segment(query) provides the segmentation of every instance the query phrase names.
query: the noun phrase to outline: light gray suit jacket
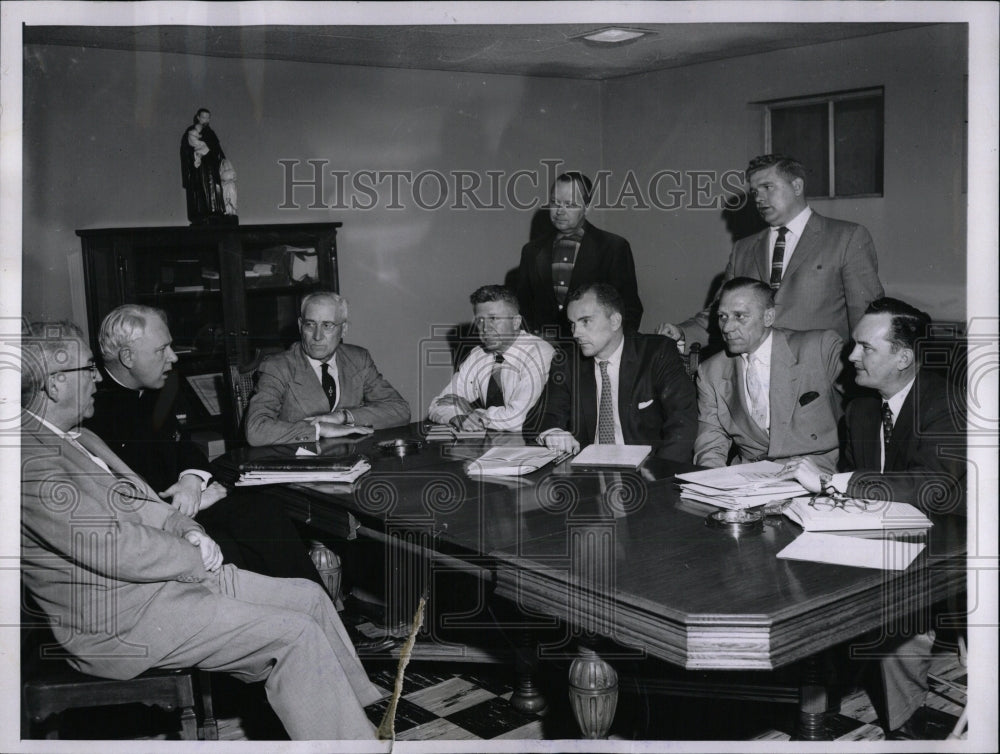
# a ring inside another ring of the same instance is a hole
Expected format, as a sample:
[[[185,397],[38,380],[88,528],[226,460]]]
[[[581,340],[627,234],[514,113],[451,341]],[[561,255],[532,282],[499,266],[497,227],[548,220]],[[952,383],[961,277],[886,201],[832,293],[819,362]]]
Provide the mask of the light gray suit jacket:
[[[800,330],[834,330],[846,343],[869,302],[885,294],[878,277],[876,252],[869,232],[862,225],[824,217],[813,211],[796,246],[783,275],[781,286],[775,295],[776,327]],[[769,230],[765,230],[736,242],[732,250],[723,281],[737,277],[747,277],[765,282],[770,278],[768,239]],[[707,343],[710,308],[680,324],[688,343]]]
[[[834,384],[843,366],[840,357],[843,342],[831,331],[791,331],[774,328],[772,332],[772,346],[770,380],[770,432],[764,432],[752,418],[744,401],[739,365],[740,357],[720,352],[702,364],[698,371],[699,421],[694,450],[694,464],[712,467],[725,466],[730,449],[735,443],[738,462],[750,462],[767,459],[774,460],[809,454],[824,470],[835,471],[838,458],[838,424],[841,414],[841,394]]]
[[[99,468],[89,456],[26,414],[22,429],[22,573],[25,584],[49,618],[55,638],[73,656],[69,661],[80,670],[104,677],[130,678],[151,667],[211,624],[219,605],[219,596],[201,583],[211,577],[204,568],[199,549],[183,538],[185,531],[204,531],[197,523],[167,505],[93,433],[83,428],[78,442],[107,463],[116,476]]]
[[[260,366],[257,387],[249,403],[246,421],[246,433],[249,444],[256,446],[315,441],[315,427],[305,418],[330,412],[328,399],[300,344],[296,343],[286,351],[266,359]],[[379,372],[369,352],[364,348],[342,343],[335,353],[340,388],[336,409],[349,409],[357,424],[370,425],[377,429],[407,424],[411,418],[408,404]]]

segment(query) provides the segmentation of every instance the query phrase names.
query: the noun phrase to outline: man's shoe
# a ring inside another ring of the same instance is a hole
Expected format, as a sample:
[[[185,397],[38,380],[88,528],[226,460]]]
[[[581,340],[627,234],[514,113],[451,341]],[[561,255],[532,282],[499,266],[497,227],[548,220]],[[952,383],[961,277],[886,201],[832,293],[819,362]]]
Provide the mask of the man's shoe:
[[[396,646],[397,640],[390,636],[386,635],[375,638],[370,638],[358,630],[356,626],[348,625],[346,627],[350,638],[356,650],[360,654],[375,654],[386,651]]]

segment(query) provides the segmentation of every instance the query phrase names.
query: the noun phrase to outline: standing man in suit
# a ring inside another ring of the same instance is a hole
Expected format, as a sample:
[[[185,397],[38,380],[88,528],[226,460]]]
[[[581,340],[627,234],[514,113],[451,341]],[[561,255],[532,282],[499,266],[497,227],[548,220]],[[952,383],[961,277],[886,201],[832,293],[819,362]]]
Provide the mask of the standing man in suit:
[[[844,342],[832,331],[796,331],[774,328],[775,309],[771,287],[751,278],[733,278],[722,287],[718,310],[718,321],[727,349],[704,362],[698,369],[698,432],[694,448],[694,464],[712,467],[725,466],[734,445],[739,463],[808,456],[825,470],[835,471],[838,457],[838,423],[841,413],[841,393],[834,387],[842,367],[840,356]]]
[[[478,288],[470,297],[475,323],[481,345],[472,350],[442,392],[432,402],[429,409],[429,420],[450,425],[461,430],[477,430],[484,429],[516,432],[521,430],[544,389],[554,351],[554,347],[544,340],[523,330],[516,297],[511,290],[502,286],[489,285]]]
[[[625,329],[630,332],[638,331],[643,309],[638,293],[634,262],[630,246],[624,238],[597,228],[586,221],[592,196],[592,184],[589,177],[574,171],[558,175],[551,189],[549,215],[555,231],[527,243],[522,249],[518,281],[518,295],[520,310],[531,331],[547,336],[553,333],[568,338],[570,334],[566,311],[568,293],[578,288],[593,283],[608,283],[617,290],[623,302],[622,316]]]
[[[568,298],[568,318],[580,353],[567,364],[551,370],[538,441],[550,448],[575,453],[590,443],[654,445],[656,456],[685,463],[690,463],[697,422],[697,405],[694,387],[688,377],[672,340],[656,335],[626,334],[623,329],[623,302],[617,291],[609,284],[597,283],[575,290]]]
[[[260,366],[257,388],[249,403],[246,424],[247,441],[254,446],[313,441],[323,437],[338,437],[350,434],[370,434],[371,430],[408,424],[410,417],[409,405],[380,373],[368,351],[361,347],[342,343],[348,329],[348,301],[336,293],[320,291],[308,294],[302,301],[298,322],[301,340],[286,351],[266,359]]]
[[[161,389],[177,359],[165,315],[160,309],[128,303],[113,310],[103,320],[99,334],[105,375],[95,396],[95,411],[85,424],[178,511],[198,521],[221,547],[226,560],[243,569],[275,577],[304,578],[323,584],[304,543],[284,511],[257,490],[229,491],[213,479],[208,459],[192,442],[182,440],[171,400]]]
[[[22,340],[21,403],[22,580],[48,618],[54,635],[77,670],[107,678],[129,679],[151,668],[196,668],[230,673],[244,681],[264,681],[269,702],[292,739],[374,739],[375,732],[363,709],[381,697],[367,676],[327,595],[317,584],[301,579],[272,579],[225,563],[218,546],[193,519],[167,504],[94,433],[78,425],[94,411],[93,395],[101,376],[79,329],[67,323],[34,323]]]
[[[820,216],[807,205],[805,189],[805,168],[794,158],[778,154],[757,156],[748,165],[746,175],[757,209],[770,228],[735,243],[724,276],[724,282],[735,277],[749,277],[769,284],[775,293],[775,326],[801,330],[832,330],[846,341],[871,301],[883,295],[883,288],[878,277],[876,252],[869,232],[861,225]],[[707,344],[710,310],[706,309],[680,325],[662,324],[657,332],[691,343]]]
[[[846,440],[841,473],[830,475],[808,458],[793,459],[786,464],[786,473],[811,491],[862,499],[908,502],[932,514],[966,514],[966,469],[963,446],[955,439],[965,437],[961,408],[953,405],[953,393],[943,378],[917,368],[916,347],[930,325],[929,315],[899,300],[886,297],[872,301],[856,327],[850,359],[855,366],[858,385],[875,391],[852,401],[846,411]],[[914,716],[924,702],[935,631],[910,632],[887,647],[887,654],[880,662],[879,687],[873,698],[890,738],[922,738],[919,716]]]

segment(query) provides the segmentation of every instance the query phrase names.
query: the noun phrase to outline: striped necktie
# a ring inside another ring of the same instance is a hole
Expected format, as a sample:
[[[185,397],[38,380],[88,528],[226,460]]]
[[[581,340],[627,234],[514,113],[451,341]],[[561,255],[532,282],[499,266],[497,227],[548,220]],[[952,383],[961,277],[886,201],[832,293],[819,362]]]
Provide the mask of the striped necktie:
[[[778,233],[773,250],[770,277],[769,283],[772,290],[776,291],[780,288],[782,277],[786,244],[785,236],[789,231],[788,227],[782,226],[778,229]]]

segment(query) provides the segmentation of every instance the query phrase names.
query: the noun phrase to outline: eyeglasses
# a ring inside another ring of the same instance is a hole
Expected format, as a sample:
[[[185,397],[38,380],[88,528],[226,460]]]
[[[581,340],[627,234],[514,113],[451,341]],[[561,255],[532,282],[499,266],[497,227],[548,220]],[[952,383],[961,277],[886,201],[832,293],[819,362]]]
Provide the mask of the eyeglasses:
[[[819,511],[830,511],[839,508],[850,514],[866,512],[874,508],[875,502],[864,500],[847,497],[847,496],[835,491],[819,495],[813,495],[808,504],[811,507]]]
[[[91,363],[86,365],[75,368],[56,370],[48,373],[49,375],[79,372],[89,370],[91,374],[91,378],[96,381],[99,375],[98,367],[93,363]]]
[[[306,320],[301,323],[302,329],[311,332],[315,331],[319,327],[325,335],[329,335],[343,327],[346,323],[346,321],[337,323],[328,321],[318,322],[310,320]]]
[[[512,316],[503,316],[475,317],[473,322],[476,327],[481,329],[487,324],[494,328],[502,321],[515,319],[521,315],[514,315]]]

